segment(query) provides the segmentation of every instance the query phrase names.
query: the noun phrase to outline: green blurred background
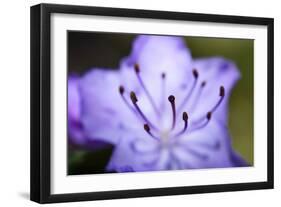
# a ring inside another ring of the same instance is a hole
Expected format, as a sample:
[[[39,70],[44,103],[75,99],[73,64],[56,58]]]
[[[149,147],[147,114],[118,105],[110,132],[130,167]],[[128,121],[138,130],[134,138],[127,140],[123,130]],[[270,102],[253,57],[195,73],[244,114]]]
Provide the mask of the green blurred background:
[[[233,146],[249,164],[253,165],[253,111],[253,80],[254,40],[246,39],[206,38],[208,37],[185,37],[187,46],[190,48],[193,58],[216,56],[220,56],[234,61],[240,70],[242,77],[234,89],[230,100],[229,119],[229,126],[232,137]],[[82,32],[68,31],[68,70],[69,74],[81,74],[93,67],[110,68],[118,68],[120,59],[130,54],[133,39],[137,36],[132,34],[104,33]],[[99,151],[87,150],[70,144],[68,150],[68,174],[78,174],[101,173],[112,152],[112,147],[109,147],[105,150]]]

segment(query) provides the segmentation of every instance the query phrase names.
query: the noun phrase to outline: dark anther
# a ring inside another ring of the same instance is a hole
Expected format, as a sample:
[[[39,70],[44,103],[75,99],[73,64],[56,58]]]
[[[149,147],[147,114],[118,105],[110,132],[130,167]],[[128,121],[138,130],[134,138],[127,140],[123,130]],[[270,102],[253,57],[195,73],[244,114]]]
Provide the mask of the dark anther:
[[[184,127],[181,131],[174,135],[176,136],[173,137],[178,137],[185,133],[188,127],[188,116],[187,112],[183,112],[182,117],[182,118],[184,122]]]
[[[208,121],[209,119],[210,121],[212,114],[211,112],[208,112],[206,118],[207,116]]]
[[[183,116],[182,117],[184,121],[187,121],[188,119],[188,114],[185,112],[183,112]]]
[[[221,86],[220,89],[220,94],[218,94],[222,97],[226,96],[225,95],[225,90],[223,86]]]
[[[197,79],[199,74],[198,75],[198,71],[196,69],[192,69],[194,70],[191,72],[193,72],[193,76]]]
[[[175,128],[176,118],[176,110],[175,101],[175,97],[172,95],[171,94],[168,98],[169,102],[171,103],[172,113],[172,125],[171,130]]]
[[[162,79],[165,79],[166,75],[165,73],[162,73],[161,76]]]
[[[174,103],[175,99],[176,98],[172,95],[171,94],[168,98],[168,100],[172,103]]]
[[[201,84],[201,86],[202,88],[206,86],[206,81],[203,81]]]
[[[122,96],[125,90],[123,86],[119,86],[119,92]]]
[[[130,97],[132,102],[135,104],[138,100],[135,93],[133,91],[131,92],[130,93]]]
[[[144,130],[153,138],[157,140],[159,140],[158,136],[157,138],[152,132],[151,134],[150,128],[148,124],[144,124]]]
[[[144,130],[148,132],[150,132],[150,128],[148,124],[144,124]]]
[[[139,74],[140,70],[139,64],[135,63],[134,65],[134,69],[137,74],[138,72]]]

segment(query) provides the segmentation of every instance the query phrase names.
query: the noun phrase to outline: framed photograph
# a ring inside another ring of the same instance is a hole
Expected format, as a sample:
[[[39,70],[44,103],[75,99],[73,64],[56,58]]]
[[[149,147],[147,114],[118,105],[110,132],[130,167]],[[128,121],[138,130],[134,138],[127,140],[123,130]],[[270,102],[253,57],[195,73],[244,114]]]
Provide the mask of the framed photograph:
[[[111,199],[231,191],[273,188],[273,19],[269,18],[171,12],[47,4],[31,6],[31,200],[42,203]]]

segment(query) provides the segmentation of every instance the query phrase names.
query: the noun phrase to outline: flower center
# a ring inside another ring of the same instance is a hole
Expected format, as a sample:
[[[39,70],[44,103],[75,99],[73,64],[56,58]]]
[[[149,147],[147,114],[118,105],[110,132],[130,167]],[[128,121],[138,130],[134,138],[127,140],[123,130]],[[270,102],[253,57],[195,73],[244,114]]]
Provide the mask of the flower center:
[[[188,119],[189,121],[188,113],[184,111],[182,114],[182,119],[184,123],[183,127],[179,132],[175,132],[177,120],[177,117],[184,107],[188,102],[191,96],[194,92],[198,84],[198,80],[199,74],[195,68],[192,72],[194,80],[191,87],[183,97],[183,101],[176,108],[176,99],[174,95],[167,96],[170,103],[171,111],[171,124],[170,128],[166,129],[153,123],[145,114],[141,108],[138,103],[138,99],[134,91],[130,91],[129,95],[131,102],[131,104],[125,94],[125,89],[123,86],[119,86],[119,92],[124,102],[127,106],[140,120],[146,123],[143,125],[144,129],[150,137],[162,143],[163,146],[168,146],[172,139],[177,138],[181,136],[186,133],[194,131],[199,130],[207,126],[211,119],[212,115],[221,104],[225,95],[225,90],[223,86],[220,86],[219,91],[219,98],[217,102],[210,110],[206,112],[206,115],[189,124]],[[141,72],[139,65],[135,63],[134,70],[136,75],[139,83],[151,106],[156,115],[159,119],[164,118],[160,110],[155,103],[153,97],[150,93],[145,84],[140,74]],[[163,101],[161,104],[160,108],[164,109],[165,105],[166,97],[165,85],[166,79],[166,74],[162,72],[161,76],[162,84],[162,91]],[[199,91],[195,95],[195,100],[193,105],[197,105],[197,102],[207,81],[203,81],[200,85]]]

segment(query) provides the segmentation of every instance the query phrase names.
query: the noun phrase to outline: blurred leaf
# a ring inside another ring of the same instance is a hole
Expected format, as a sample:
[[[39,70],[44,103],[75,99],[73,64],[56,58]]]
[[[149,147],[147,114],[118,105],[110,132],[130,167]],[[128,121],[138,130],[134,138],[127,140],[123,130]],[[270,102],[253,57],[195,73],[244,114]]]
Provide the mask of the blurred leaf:
[[[106,166],[110,158],[112,153],[113,147],[107,147],[107,148],[96,150],[90,151],[92,150],[79,150],[81,149],[75,150],[71,150],[69,153],[68,171],[68,175],[89,174],[100,173],[104,173],[105,171]]]

